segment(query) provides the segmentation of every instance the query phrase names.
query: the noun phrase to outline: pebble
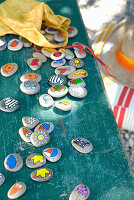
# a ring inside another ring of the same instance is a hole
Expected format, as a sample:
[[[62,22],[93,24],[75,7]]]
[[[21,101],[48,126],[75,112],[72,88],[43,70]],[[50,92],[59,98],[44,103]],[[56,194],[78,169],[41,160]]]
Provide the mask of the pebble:
[[[52,87],[56,85],[65,85],[67,81],[66,77],[61,74],[57,74],[59,75],[53,75],[48,78],[48,81],[49,85],[53,86]]]
[[[54,35],[46,33],[44,36],[50,43],[53,39],[54,41]]]
[[[1,172],[0,175],[0,187],[5,181],[5,177]]]
[[[74,67],[77,68],[82,68],[84,65],[84,61],[78,58],[73,58],[75,59],[71,59],[69,62],[69,65]]]
[[[56,51],[52,53],[51,56],[50,56],[52,60],[59,60],[63,58],[64,58],[65,54],[64,52]]]
[[[40,75],[35,73],[27,73],[25,74],[20,77],[20,81],[22,82],[33,81],[40,82],[42,79]]]
[[[86,57],[86,52],[80,49],[75,49],[75,51],[74,51],[77,58],[78,58],[82,59]]]
[[[50,95],[46,94],[44,94],[39,97],[39,102],[42,107],[48,108],[52,106],[53,106],[54,101],[53,100],[53,99]]]
[[[70,111],[72,109],[72,105],[70,101],[66,100],[59,100],[61,101],[57,101],[55,104],[55,107],[63,111]]]
[[[69,198],[69,200],[85,200],[89,197],[90,193],[90,190],[89,189],[86,185],[80,184],[78,185],[77,185],[71,194]]]
[[[85,87],[86,85],[85,81],[83,79],[79,78],[78,79],[74,79],[69,81],[68,84],[68,86],[78,86]]]
[[[89,75],[88,74],[86,70],[80,69],[68,75],[68,78],[71,79],[85,78]]]
[[[22,83],[21,82],[20,89],[21,91],[26,94],[31,95],[38,93],[40,90],[40,86],[38,82],[34,81],[27,81]]]
[[[74,72],[75,70],[76,72],[76,68],[71,66],[62,66],[60,67],[59,67],[55,69],[55,73],[56,75],[61,74],[64,76],[70,75],[69,74]]]
[[[69,27],[67,31],[68,33],[68,38],[72,38],[76,36],[78,33],[78,29],[75,27],[71,27],[73,26]]]
[[[58,42],[54,40],[55,41],[51,41],[51,45],[52,44],[59,47],[59,46],[63,46],[63,42]]]
[[[74,42],[72,45],[72,46],[79,45],[83,45],[83,44],[78,42]],[[79,49],[81,48],[75,47],[72,48],[75,49]],[[82,46],[81,47],[85,49],[87,47]]]
[[[82,153],[88,153],[92,151],[93,150],[93,146],[92,146],[91,142],[86,139],[82,138],[78,137],[80,138],[76,138],[71,141],[72,146],[78,151]]]
[[[8,97],[0,101],[0,108],[2,111],[9,112],[13,112],[19,109],[19,102],[11,97]]]
[[[45,30],[41,29],[40,32],[42,35],[45,35],[46,31],[45,33]]]
[[[46,164],[46,159],[43,155],[36,153],[32,153],[34,154],[29,155],[26,160],[26,163],[27,167],[31,168],[35,168],[40,167]]]
[[[21,36],[20,35],[19,40],[23,42],[23,46],[26,48],[33,46],[32,45],[32,43],[28,40]]]
[[[44,150],[43,149],[43,154],[48,161],[53,162],[57,162],[61,157],[61,150],[57,148],[48,148]]]
[[[51,54],[57,50],[53,48],[42,48],[41,51],[46,57],[50,58]]]
[[[127,139],[129,139],[129,134],[127,132],[125,135],[126,140]]]
[[[65,38],[62,34],[57,33],[59,34],[54,34],[54,40],[58,42],[62,42],[66,39]]]
[[[0,38],[0,51],[2,51],[6,49],[7,47],[7,43],[5,39],[4,38]]]
[[[87,89],[83,87],[79,86],[70,86],[69,89],[69,94],[74,97],[79,98],[83,98],[87,96]]]
[[[34,132],[37,132],[38,130],[42,130],[42,129],[46,131],[48,131],[46,132],[50,134],[54,129],[54,127],[53,123],[49,122],[45,122],[41,124],[40,124],[36,127],[35,128]]]
[[[129,144],[130,147],[134,147],[134,142],[131,138],[128,140]]]
[[[68,92],[68,88],[66,86],[62,85],[58,85],[53,87],[52,87],[48,90],[48,94],[55,98],[59,98],[65,96]]]
[[[1,68],[1,74],[6,77],[12,76],[14,73],[15,75],[15,73],[18,69],[18,65],[15,63],[10,63],[3,65]]]
[[[40,68],[42,64],[42,60],[38,58],[29,58],[27,61],[28,66],[33,70],[35,71],[39,69]]]
[[[70,60],[74,58],[74,54],[71,50],[62,48],[60,48],[59,51],[61,51],[65,53],[65,59]]]
[[[31,179],[38,182],[43,182],[47,181],[51,179],[53,175],[53,171],[51,169],[45,168],[40,168],[42,169],[38,169],[32,172],[31,175]]]
[[[46,28],[45,31],[46,33],[53,34],[58,34],[59,32],[59,31],[53,28]]]
[[[26,127],[21,127],[19,130],[20,137],[26,142],[30,142],[30,138],[32,134],[32,131]]]
[[[47,61],[47,57],[41,53],[39,52],[34,52],[33,55],[34,58],[38,58],[41,59],[42,63],[45,63]]]
[[[14,199],[21,197],[26,191],[26,186],[24,182],[19,182],[15,183],[9,190],[7,195],[9,197],[7,198]]]
[[[66,62],[66,60],[64,59],[59,59],[61,60],[52,61],[51,64],[52,67],[55,68],[59,67],[65,64]]]
[[[13,172],[19,171],[23,166],[23,162],[22,158],[19,154],[13,153],[11,154],[10,154],[5,158],[4,163],[5,168],[10,171]]]
[[[8,44],[8,49],[12,51],[17,51],[21,49],[22,49],[23,45],[23,42],[17,39],[13,39],[9,41]]]
[[[31,117],[27,116],[22,118],[22,122],[25,128],[26,127],[30,129],[33,129],[36,125],[37,127],[37,125],[39,122],[40,121],[36,118]]]
[[[39,130],[33,133],[30,138],[31,142],[34,146],[39,147],[43,146],[49,143],[50,139],[50,137],[49,133],[46,133],[48,132],[44,129],[39,129]]]

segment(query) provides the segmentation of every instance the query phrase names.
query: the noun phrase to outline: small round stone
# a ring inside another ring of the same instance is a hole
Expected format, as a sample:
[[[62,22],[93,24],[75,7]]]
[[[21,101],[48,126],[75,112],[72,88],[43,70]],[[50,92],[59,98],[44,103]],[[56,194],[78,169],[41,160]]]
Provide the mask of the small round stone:
[[[78,33],[78,29],[75,27],[71,27],[73,26],[69,27],[67,31],[68,31],[68,38],[72,38],[76,36]]]
[[[1,68],[1,74],[6,77],[12,76],[14,73],[15,75],[15,73],[18,69],[18,65],[15,63],[10,63],[3,65]]]
[[[48,78],[48,81],[49,85],[53,86],[58,85],[65,85],[67,81],[66,77],[61,74],[57,74],[59,75],[53,75]]]
[[[74,54],[71,50],[62,48],[60,48],[59,51],[61,51],[65,53],[65,59],[70,60],[74,58]]]
[[[20,81],[22,82],[33,81],[40,82],[42,79],[40,75],[35,73],[27,73],[25,74],[20,77]]]
[[[84,65],[84,61],[78,58],[73,58],[75,59],[71,59],[69,62],[69,65],[74,67],[77,68],[82,68]]]
[[[53,87],[52,87],[48,90],[48,94],[55,98],[59,98],[65,96],[68,92],[68,88],[66,86],[62,85],[57,85]]]
[[[25,38],[21,36],[20,35],[19,40],[23,42],[23,46],[27,48],[31,47],[32,45],[32,43],[28,40]]]
[[[42,60],[38,58],[29,58],[27,61],[28,66],[33,70],[35,70],[35,71],[39,69],[40,68],[42,64]]]
[[[47,108],[53,106],[54,101],[53,100],[53,99],[50,95],[46,94],[44,94],[39,97],[39,102],[42,107],[46,107]]]
[[[21,49],[22,49],[23,45],[23,42],[17,39],[13,39],[9,41],[8,44],[8,49],[12,51],[17,51]]]
[[[53,34],[58,34],[59,32],[59,31],[53,28],[47,28],[45,29],[46,33]]]
[[[51,56],[50,56],[52,60],[59,60],[63,58],[64,58],[65,54],[64,52],[56,51],[52,53]]]
[[[34,58],[38,58],[42,60],[42,63],[45,63],[47,61],[47,57],[41,53],[39,52],[34,52],[33,55]]]
[[[54,40],[54,35],[46,33],[44,36],[46,39],[47,40],[50,42],[53,40]]]
[[[54,52],[56,52],[56,49],[52,48],[42,48],[41,50],[42,54],[43,54],[49,58],[50,58],[51,54]]]
[[[15,153],[11,153],[13,154],[10,154],[5,158],[4,163],[5,168],[10,171],[13,172],[19,171],[23,166],[23,161],[21,156]]]
[[[16,183],[12,186],[8,192],[7,197],[8,195],[8,198],[12,199],[16,199],[22,196],[26,191],[26,186],[24,182],[18,182]]]
[[[83,98],[87,96],[87,89],[83,87],[77,86],[73,86],[69,87],[69,94],[74,97],[79,98]]]
[[[13,112],[19,109],[19,104],[20,106],[19,102],[11,97],[8,97],[0,101],[0,110],[7,112]]]
[[[38,93],[40,90],[40,86],[38,82],[34,81],[27,81],[22,83],[21,82],[20,89],[21,91],[26,94],[31,95]]]
[[[75,200],[79,199],[80,200],[84,200],[88,199],[89,195],[90,195],[90,191],[88,187],[86,185],[80,184],[78,185],[77,185],[71,194],[69,198],[69,200]]]
[[[37,126],[37,125],[39,122],[40,121],[36,118],[31,117],[27,116],[22,118],[22,122],[24,126],[25,127],[29,127],[27,128],[32,129],[36,126]]]
[[[130,147],[134,147],[134,142],[131,138],[128,140],[129,144]]]
[[[19,134],[22,139],[26,142],[32,142],[30,140],[31,134],[32,136],[32,131],[26,127],[21,127],[19,130]]]
[[[78,86],[85,87],[86,85],[85,81],[81,78],[77,78],[79,79],[74,79],[69,81],[68,84],[70,86]]]
[[[49,122],[45,122],[41,124],[40,124],[36,127],[35,128],[34,132],[38,132],[37,131],[42,129],[46,131],[48,131],[46,132],[50,134],[54,129],[54,127],[53,123]]]
[[[66,60],[64,59],[59,59],[61,60],[52,61],[51,64],[52,67],[55,68],[59,67],[65,64],[66,62]]]
[[[53,162],[57,162],[61,157],[61,150],[57,148],[48,148],[44,150],[43,149],[43,154],[48,161]]]
[[[74,72],[75,70],[76,72],[76,68],[75,68],[71,66],[63,66],[59,67],[55,69],[55,73],[56,75],[61,74],[64,76],[70,75],[69,74]]]
[[[70,111],[72,109],[72,105],[70,101],[66,100],[59,100],[61,101],[57,101],[55,104],[55,107],[63,111]]]
[[[86,52],[80,49],[75,49],[75,51],[74,51],[77,58],[78,58],[82,59],[86,57]]]
[[[86,70],[80,69],[68,75],[68,78],[71,79],[85,78],[89,75],[88,74]]]
[[[32,153],[34,154],[29,155],[26,160],[26,163],[27,167],[31,168],[35,168],[40,167],[46,164],[46,159],[43,155],[36,153]]]
[[[5,181],[5,177],[1,172],[0,175],[0,187]]]
[[[59,34],[54,34],[54,40],[58,42],[62,42],[66,39],[65,38],[62,34],[58,33]]]
[[[38,182],[44,182],[50,180],[53,176],[53,171],[51,169],[45,168],[40,168],[42,169],[38,169],[32,172],[31,175],[31,179]]]
[[[93,144],[92,146],[91,142],[84,138],[79,138],[81,137],[77,138],[76,138],[71,141],[72,146],[78,151],[82,153],[88,153],[92,151],[93,149]]]
[[[30,138],[31,142],[34,146],[39,147],[43,146],[49,143],[50,139],[50,137],[49,133],[46,133],[48,132],[44,129],[39,129],[39,130],[33,133]]]
[[[5,39],[4,38],[0,38],[0,51],[2,51],[6,49],[7,47],[7,43]]]

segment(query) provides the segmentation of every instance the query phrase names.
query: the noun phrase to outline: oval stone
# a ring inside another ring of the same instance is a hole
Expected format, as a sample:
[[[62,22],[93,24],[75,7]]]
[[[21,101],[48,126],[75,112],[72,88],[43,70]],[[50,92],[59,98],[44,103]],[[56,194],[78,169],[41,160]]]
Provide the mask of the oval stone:
[[[28,48],[32,46],[32,43],[25,38],[21,36],[19,36],[19,40],[23,42],[23,46],[26,48]]]
[[[45,63],[47,61],[47,57],[41,53],[39,52],[34,52],[33,55],[34,58],[38,58],[41,59],[42,63]]]
[[[38,58],[29,58],[27,61],[28,66],[33,70],[35,71],[39,69],[40,68],[42,64],[42,60]]]
[[[66,62],[66,60],[65,59],[61,59],[59,60],[53,61],[51,62],[51,66],[55,68],[58,67],[59,67],[65,64]]]
[[[9,190],[7,196],[8,194],[8,198],[13,199],[15,199],[21,197],[26,191],[26,186],[24,182],[18,182],[14,184]]]
[[[61,48],[58,50],[65,53],[65,59],[70,60],[74,58],[74,54],[71,50],[62,48]]]
[[[27,128],[33,129],[36,125],[37,127],[37,125],[39,122],[40,121],[36,118],[31,117],[27,116],[22,118],[22,122],[24,126],[25,127],[29,127]]]
[[[57,101],[55,104],[55,107],[63,111],[70,111],[72,109],[72,105],[70,101],[66,100],[59,100],[61,101]]]
[[[49,133],[46,133],[48,132],[44,129],[39,129],[39,130],[33,133],[30,138],[31,142],[34,146],[39,147],[43,146],[49,143],[50,139],[50,137]]]
[[[10,154],[5,158],[4,163],[5,168],[10,171],[13,172],[19,171],[23,166],[23,162],[22,158],[19,154],[13,153],[11,154]]]
[[[69,65],[74,67],[77,68],[82,68],[84,65],[84,61],[78,58],[73,58],[75,59],[71,59],[69,62]]]
[[[71,79],[85,78],[89,75],[88,74],[86,70],[80,69],[68,75],[68,78]]]
[[[62,34],[58,33],[59,34],[54,34],[54,40],[58,42],[62,42],[66,39],[65,38]]]
[[[34,132],[37,132],[38,130],[42,130],[42,129],[46,131],[48,132],[46,133],[50,133],[54,130],[54,126],[53,123],[49,122],[45,122],[41,124],[40,124],[36,127],[35,128]]]
[[[82,153],[88,153],[92,151],[93,149],[93,144],[92,146],[91,142],[84,138],[79,138],[81,137],[77,138],[76,138],[71,141],[72,146],[78,151]]]
[[[50,42],[53,40],[54,40],[54,35],[46,33],[44,36],[46,39],[47,40]]]
[[[44,150],[43,149],[43,154],[48,161],[53,162],[57,162],[61,157],[61,150],[57,148],[48,148]]]
[[[8,44],[8,49],[12,51],[17,51],[21,49],[22,49],[23,45],[23,42],[17,39],[13,39],[9,41]]]
[[[80,49],[75,49],[75,51],[74,51],[77,58],[78,58],[82,59],[86,57],[86,52]]]
[[[55,69],[55,73],[56,75],[61,74],[64,76],[70,75],[69,74],[74,72],[75,71],[77,70],[73,67],[71,66],[61,66],[63,67],[59,67]]]
[[[85,87],[86,85],[85,81],[83,79],[79,78],[78,79],[74,79],[69,81],[68,84],[68,86],[78,86]]]
[[[26,142],[32,142],[30,140],[31,134],[32,136],[32,131],[26,127],[21,127],[19,130],[19,134],[22,139]]]
[[[47,108],[53,106],[54,101],[53,100],[53,99],[50,95],[46,94],[44,94],[39,97],[39,102],[41,106]]]
[[[47,181],[51,179],[53,175],[53,171],[51,169],[45,168],[40,168],[42,169],[38,169],[32,172],[31,175],[31,179],[33,179],[35,181],[39,182],[43,182]]]
[[[20,77],[20,81],[22,82],[33,81],[40,82],[42,79],[40,75],[35,73],[27,73],[25,74]]]
[[[18,69],[18,65],[15,63],[10,63],[3,65],[1,68],[1,74],[6,77],[12,76],[14,73],[15,75],[15,73]]]
[[[1,172],[0,175],[0,187],[5,181],[5,177]]]
[[[52,28],[46,28],[45,31],[46,33],[53,34],[58,34],[60,32],[56,29]]]
[[[7,47],[7,43],[5,39],[4,38],[0,38],[0,51],[2,51],[6,49]]]
[[[57,74],[59,75],[53,75],[48,78],[48,81],[49,85],[53,86],[60,85],[65,85],[67,81],[66,77],[61,74]]]
[[[73,26],[69,27],[67,31],[68,33],[68,38],[72,38],[76,36],[78,33],[78,29],[75,27],[71,27]]]
[[[79,200],[77,199],[81,200],[85,200],[89,197],[90,193],[90,190],[89,189],[86,185],[80,184],[78,185],[77,185],[71,194],[69,198],[69,200]]]
[[[11,97],[8,97],[0,101],[0,110],[7,112],[13,112],[17,110],[18,108],[19,110],[19,102]]]
[[[57,50],[53,48],[42,48],[41,51],[43,54],[49,58],[50,58],[51,54]]]
[[[62,85],[57,85],[53,87],[52,87],[48,90],[48,94],[55,98],[59,98],[65,96],[68,92],[68,88],[66,86]]]
[[[26,163],[27,167],[31,168],[35,168],[40,167],[46,164],[46,159],[43,155],[36,153],[32,153],[34,154],[29,155],[26,160]]]
[[[87,89],[83,87],[77,86],[73,86],[69,87],[69,94],[74,97],[79,98],[83,98],[87,96]]]
[[[82,45],[84,44],[77,42],[75,42],[71,45],[73,46],[78,45],[85,49],[87,48],[83,46]],[[81,48],[76,47],[73,47],[73,49],[79,49]]]
[[[40,90],[40,86],[38,82],[34,81],[27,81],[22,83],[21,82],[20,89],[21,91],[26,94],[31,95],[38,93]]]
[[[52,53],[50,57],[51,57],[52,60],[59,60],[63,58],[64,58],[65,54],[65,53],[60,51],[56,51]]]

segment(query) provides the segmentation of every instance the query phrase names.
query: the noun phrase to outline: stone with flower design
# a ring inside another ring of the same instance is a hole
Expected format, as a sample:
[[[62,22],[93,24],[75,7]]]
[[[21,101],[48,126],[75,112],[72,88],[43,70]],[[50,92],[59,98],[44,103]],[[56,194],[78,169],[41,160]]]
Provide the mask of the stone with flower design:
[[[77,185],[71,194],[69,198],[69,200],[85,200],[89,197],[90,193],[90,190],[89,189],[86,185],[80,184],[78,185]]]
[[[91,142],[84,138],[78,137],[80,138],[76,138],[71,141],[72,146],[78,151],[82,153],[88,153],[92,151],[93,149],[93,144],[92,146]]]
[[[33,129],[36,125],[37,127],[37,125],[39,122],[40,121],[36,118],[31,117],[27,116],[22,118],[22,122],[25,128],[26,127],[30,129]]]
[[[62,85],[57,85],[53,87],[52,87],[48,90],[48,94],[55,98],[59,98],[65,96],[68,92],[68,88],[66,86]]]
[[[40,167],[46,164],[46,159],[43,155],[36,153],[32,153],[34,154],[29,155],[26,160],[26,163],[27,167],[31,168],[35,168]]]
[[[76,36],[78,33],[78,29],[75,27],[71,27],[73,26],[69,27],[67,31],[68,33],[68,38],[72,38]]]
[[[31,175],[31,179],[33,179],[35,181],[39,182],[43,182],[47,181],[51,179],[53,175],[53,171],[51,169],[45,168],[40,168],[42,169],[38,169],[32,172]]]
[[[85,98],[87,95],[87,89],[83,87],[79,86],[70,86],[69,89],[69,94],[74,97],[79,98]]]
[[[33,55],[34,58],[38,58],[42,60],[42,63],[45,63],[47,61],[47,57],[41,53],[39,52],[34,52]]]
[[[12,51],[17,51],[21,49],[22,49],[23,45],[23,42],[17,39],[13,39],[9,41],[8,44],[8,49]]]
[[[22,196],[26,191],[26,186],[24,182],[18,182],[14,184],[9,190],[7,195],[9,199],[16,199]]]
[[[6,77],[12,76],[14,73],[15,75],[15,73],[18,69],[18,65],[15,63],[10,63],[3,65],[1,68],[1,74]]]
[[[57,101],[55,104],[55,107],[63,111],[70,111],[72,109],[72,105],[70,101],[66,100],[59,100],[61,101]]]
[[[23,74],[20,78],[20,80],[21,82],[32,81],[40,82],[42,79],[40,75],[35,73],[25,73],[27,74]]]
[[[64,58],[65,54],[64,52],[60,51],[56,51],[52,53],[50,57],[51,57],[52,60],[59,60],[63,58]]]
[[[32,132],[29,128],[25,127],[21,127],[19,130],[19,134],[22,139],[26,142],[30,142],[30,138],[32,134]]]
[[[4,163],[5,168],[9,171],[14,172],[19,171],[23,166],[23,159],[22,158],[19,154],[13,153],[11,154],[10,154],[5,158]]]
[[[27,61],[28,66],[33,70],[35,71],[39,69],[40,68],[42,64],[42,60],[41,59],[37,57],[38,58],[34,57],[36,58],[29,58]]]
[[[27,82],[22,82],[20,86],[20,90],[24,93],[30,95],[32,95],[38,93],[40,89],[40,86],[38,82],[34,81],[25,81]]]
[[[48,132],[44,129],[40,129],[34,132],[33,133],[30,138],[31,142],[34,146],[39,147],[43,146],[49,143],[50,139],[50,137],[49,133],[46,133]]]
[[[74,67],[77,68],[82,68],[84,65],[84,61],[78,58],[73,58],[75,59],[71,59],[69,62],[69,65]]]

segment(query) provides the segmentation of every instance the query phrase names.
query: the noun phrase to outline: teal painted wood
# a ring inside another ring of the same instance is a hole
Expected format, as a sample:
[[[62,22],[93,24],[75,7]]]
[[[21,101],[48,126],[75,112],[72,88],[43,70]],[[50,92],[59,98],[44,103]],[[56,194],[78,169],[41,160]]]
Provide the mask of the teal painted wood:
[[[38,94],[31,96],[26,95],[21,92],[19,88],[21,82],[19,79],[22,74],[28,72],[33,72],[27,65],[26,62],[29,57],[31,57],[34,51],[33,48],[24,48],[20,51],[16,52],[12,52],[7,50],[0,52],[0,64],[1,66],[9,62],[15,62],[18,64],[19,68],[16,74],[8,78],[2,77],[0,74],[0,99],[11,96],[20,102],[20,109],[13,113],[7,113],[0,111],[0,171],[6,176],[6,182],[0,188],[0,200],[7,200],[7,192],[12,185],[17,181],[21,181],[25,182],[27,186],[27,190],[26,194],[18,199],[23,200],[37,200],[41,199],[46,200],[67,200],[70,194],[76,185],[81,183],[86,185],[90,188],[91,194],[89,199],[96,200],[130,200],[134,199],[134,181],[130,173],[126,158],[125,158],[118,135],[117,127],[115,123],[113,115],[109,107],[104,91],[103,84],[97,70],[97,66],[95,60],[89,55],[84,59],[85,63],[84,69],[88,70],[89,76],[85,80],[88,91],[88,96],[82,100],[77,100],[67,95],[68,99],[71,99],[73,106],[71,113],[64,113],[53,108],[46,110],[39,106],[38,99],[41,94],[46,93],[48,88],[47,79],[50,75],[54,74],[54,70],[50,66],[50,59],[36,72],[42,75],[41,90]],[[35,148],[29,144],[24,143],[20,137],[18,131],[22,124],[21,120],[23,116],[30,116],[37,117],[41,122],[50,121],[54,123],[55,128],[51,135],[51,142],[45,147],[56,147],[60,148],[62,152],[62,159],[56,163],[47,162],[46,167],[52,169],[54,173],[53,179],[44,183],[39,183],[35,182],[30,179],[30,174],[33,170],[28,168],[24,165],[22,169],[16,173],[12,173],[6,170],[3,165],[5,157],[9,154],[14,152],[18,153],[23,157],[24,163],[27,156],[32,152],[42,153],[44,147],[39,148]],[[60,0],[53,1],[51,0],[47,0],[48,5],[53,9],[55,13],[69,17],[72,21],[72,25],[77,27],[79,29],[79,33],[77,37],[73,39],[70,39],[70,44],[75,41],[78,41],[90,46],[87,36],[78,8],[76,0],[68,0],[70,1]],[[84,155],[75,151],[71,145],[71,140],[78,136],[88,138],[92,143],[94,148],[92,153]],[[7,36],[6,39],[9,40],[17,36]]]

